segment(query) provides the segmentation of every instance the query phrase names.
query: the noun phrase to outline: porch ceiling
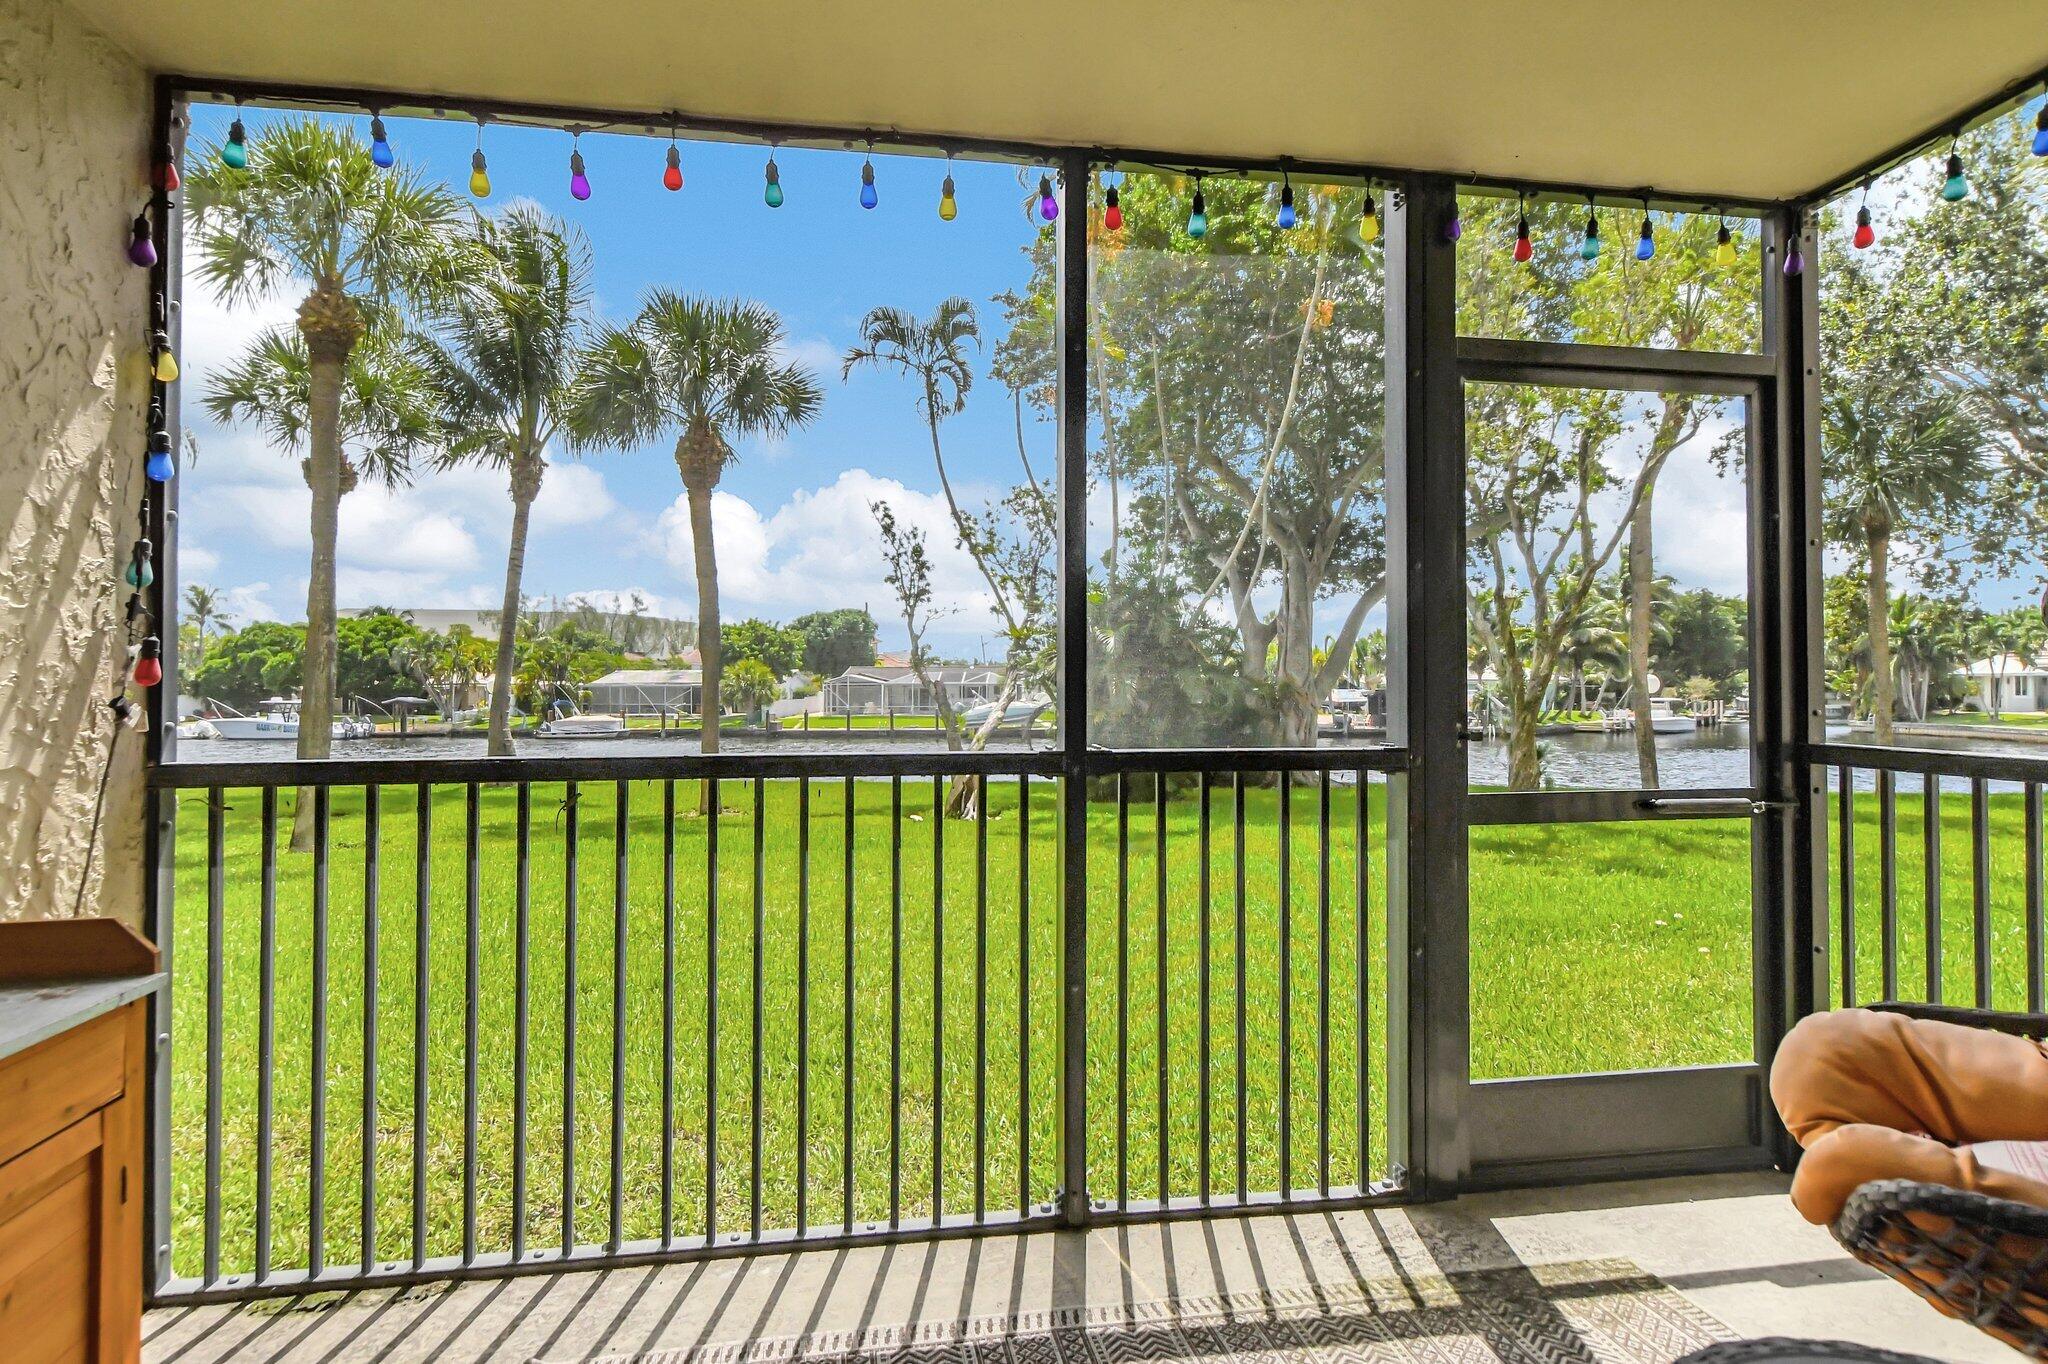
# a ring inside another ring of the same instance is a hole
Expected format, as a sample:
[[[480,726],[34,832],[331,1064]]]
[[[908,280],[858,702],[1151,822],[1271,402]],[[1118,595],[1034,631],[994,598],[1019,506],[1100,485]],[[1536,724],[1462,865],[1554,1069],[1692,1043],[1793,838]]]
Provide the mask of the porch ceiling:
[[[1693,5],[1592,0],[1157,0],[693,0],[298,0],[283,5],[227,0],[72,0],[77,9],[153,69],[211,77],[415,91],[459,99],[500,100],[923,131],[1011,140],[1407,166],[1483,176],[1751,198],[1786,198],[1834,177],[2048,63],[2048,29],[2037,0],[1804,0],[1707,0]]]

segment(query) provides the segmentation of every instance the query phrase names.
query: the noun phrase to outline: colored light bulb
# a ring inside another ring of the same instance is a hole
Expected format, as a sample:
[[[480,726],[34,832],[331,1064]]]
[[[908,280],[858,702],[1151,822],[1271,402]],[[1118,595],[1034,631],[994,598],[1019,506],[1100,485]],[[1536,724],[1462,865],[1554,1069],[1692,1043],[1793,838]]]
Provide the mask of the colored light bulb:
[[[1730,229],[1723,223],[1719,229],[1714,259],[1717,266],[1725,268],[1734,266],[1737,261],[1737,252]]]
[[[572,150],[569,164],[570,172],[570,190],[572,197],[579,201],[587,201],[591,195],[591,187],[586,172],[585,162],[579,150]]]
[[[1057,219],[1059,211],[1059,205],[1049,176],[1041,176],[1038,189],[1039,193],[1038,211],[1042,221],[1051,222]]]
[[[1454,212],[1443,228],[1443,239],[1449,243],[1455,243],[1461,238],[1463,229],[1462,216]]]
[[[158,429],[152,433],[149,439],[145,471],[147,478],[156,483],[167,483],[176,473],[171,451],[171,445],[168,433]]]
[[[1208,229],[1205,195],[1198,188],[1192,197],[1190,213],[1186,225],[1186,232],[1190,237],[1199,239],[1205,236]]]
[[[243,121],[238,117],[232,121],[227,139],[220,151],[220,158],[225,165],[235,169],[242,169],[247,166],[248,154],[246,143],[246,130]]]
[[[871,210],[878,205],[878,195],[875,185],[874,169],[870,158],[864,161],[861,177],[861,188],[859,198],[860,205],[865,209]]]
[[[2032,151],[2034,155],[2048,157],[2048,103],[2044,103],[2043,107],[2037,115],[2036,132],[2032,141]]]
[[[1945,181],[1941,190],[1941,198],[1949,202],[1957,202],[1967,197],[1971,191],[1960,155],[1952,151],[1947,160]]]
[[[1359,227],[1359,234],[1362,242],[1369,244],[1379,239],[1381,232],[1381,224],[1373,197],[1367,193],[1362,209]]]
[[[157,636],[150,636],[143,641],[131,675],[138,686],[146,688],[156,686],[162,679],[162,669],[160,660],[161,644]]]
[[[1803,253],[1796,238],[1789,242],[1782,269],[1784,275],[1789,278],[1797,277],[1803,273],[1804,265]]]
[[[1515,261],[1519,263],[1525,263],[1531,260],[1533,255],[1533,244],[1531,238],[1530,226],[1525,213],[1520,216],[1512,254]]]
[[[1876,237],[1869,208],[1865,205],[1859,208],[1852,240],[1853,247],[1864,250],[1874,244]]]
[[[957,206],[954,178],[949,173],[942,182],[942,190],[938,207],[938,215],[942,221],[953,221],[957,215]]]
[[[779,169],[771,154],[765,168],[764,203],[771,209],[780,208],[784,202],[784,195],[779,176]]]
[[[155,580],[153,568],[153,546],[147,538],[138,541],[133,554],[124,571],[123,578],[128,585],[139,589],[151,586]]]
[[[1642,223],[1635,252],[1635,258],[1640,261],[1648,261],[1655,255],[1654,230],[1650,218],[1646,215]]]
[[[160,328],[153,334],[152,341],[153,360],[152,375],[156,381],[167,384],[176,381],[180,372],[166,332]]]
[[[373,163],[380,168],[391,168],[395,163],[395,155],[389,143],[385,127],[381,117],[373,115],[371,126],[372,145],[371,152]]]
[[[485,153],[479,148],[472,154],[472,173],[469,179],[469,191],[475,198],[487,198],[491,192],[491,183],[488,173]]]
[[[1291,184],[1283,184],[1278,212],[1276,218],[1276,226],[1283,230],[1292,230],[1297,224],[1298,218]]]
[[[165,193],[175,193],[182,187],[182,180],[175,162],[168,157],[159,164],[156,177],[156,183]]]
[[[127,249],[128,259],[136,266],[146,268],[154,266],[158,260],[158,254],[153,241],[151,225],[147,216],[139,214],[134,220],[131,229],[131,239]]]
[[[1581,260],[1589,262],[1596,260],[1600,254],[1602,246],[1597,215],[1589,208],[1589,215],[1586,221],[1584,235],[1579,252]]]
[[[665,168],[662,179],[663,186],[670,191],[680,191],[684,185],[684,178],[680,165],[679,148],[672,144],[667,151]]]
[[[1123,214],[1120,206],[1119,191],[1115,186],[1106,188],[1105,196],[1104,226],[1110,232],[1120,231],[1123,226]]]

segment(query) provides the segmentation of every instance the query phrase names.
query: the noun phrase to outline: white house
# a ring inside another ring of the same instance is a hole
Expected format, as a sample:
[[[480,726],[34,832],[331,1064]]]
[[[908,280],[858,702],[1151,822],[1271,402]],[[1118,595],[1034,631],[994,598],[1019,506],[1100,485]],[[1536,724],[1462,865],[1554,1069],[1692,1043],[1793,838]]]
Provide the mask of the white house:
[[[937,711],[932,694],[909,667],[855,666],[825,683],[823,710],[829,714],[932,714]],[[979,665],[935,667],[928,670],[957,710],[993,701],[1001,688],[1002,676],[996,669]]]
[[[696,714],[703,675],[700,669],[621,669],[603,675],[587,685],[590,709],[599,713],[623,715]]]
[[[1957,672],[1970,678],[1978,705],[1987,711],[2004,712],[2034,712],[2048,710],[2048,665],[2039,660],[2030,661],[2018,655],[2005,654],[1974,660]]]

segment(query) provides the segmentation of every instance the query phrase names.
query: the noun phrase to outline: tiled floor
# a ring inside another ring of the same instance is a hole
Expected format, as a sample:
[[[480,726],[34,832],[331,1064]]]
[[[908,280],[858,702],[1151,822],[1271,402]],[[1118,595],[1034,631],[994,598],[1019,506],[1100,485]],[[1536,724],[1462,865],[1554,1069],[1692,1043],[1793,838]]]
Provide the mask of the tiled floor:
[[[1250,1218],[838,1252],[821,1251],[655,1268],[544,1276],[256,1305],[158,1310],[147,1319],[144,1358],[154,1364],[208,1364],[212,1361],[571,1361],[745,1339],[1082,1305],[1359,1281],[1412,1282],[1448,1272],[1620,1256],[1655,1274],[1741,1335],[1795,1334],[1847,1339],[1954,1360],[2009,1361],[2018,1357],[1854,1264],[1821,1232],[1792,1214],[1780,1175],[1739,1175],[1488,1195],[1394,1212]]]

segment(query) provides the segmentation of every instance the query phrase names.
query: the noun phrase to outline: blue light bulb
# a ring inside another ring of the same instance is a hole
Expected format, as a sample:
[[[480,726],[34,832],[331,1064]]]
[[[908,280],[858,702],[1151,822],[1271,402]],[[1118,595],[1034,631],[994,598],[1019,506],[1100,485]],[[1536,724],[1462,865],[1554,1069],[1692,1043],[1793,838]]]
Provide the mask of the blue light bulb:
[[[167,483],[175,474],[175,466],[172,458],[170,441],[166,432],[158,431],[151,435],[145,470],[147,478],[156,483]]]
[[[874,170],[871,161],[865,161],[862,170],[862,185],[858,201],[864,209],[874,209],[878,203],[878,195],[874,181]]]
[[[380,116],[373,116],[371,124],[372,145],[371,152],[373,163],[380,168],[391,168],[395,163],[395,155],[389,143],[384,123]]]
[[[1284,231],[1292,229],[1297,225],[1298,219],[1291,184],[1284,184],[1281,195],[1280,204],[1276,218],[1276,226]]]
[[[1642,224],[1635,252],[1635,258],[1640,261],[1648,261],[1655,255],[1654,233],[1650,219],[1646,216]]]
[[[1597,216],[1589,208],[1589,216],[1586,223],[1585,233],[1579,249],[1580,258],[1584,261],[1590,262],[1598,259],[1602,247]]]

